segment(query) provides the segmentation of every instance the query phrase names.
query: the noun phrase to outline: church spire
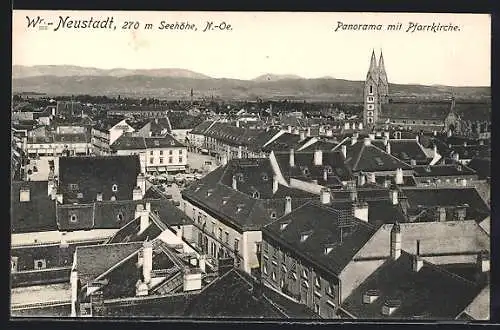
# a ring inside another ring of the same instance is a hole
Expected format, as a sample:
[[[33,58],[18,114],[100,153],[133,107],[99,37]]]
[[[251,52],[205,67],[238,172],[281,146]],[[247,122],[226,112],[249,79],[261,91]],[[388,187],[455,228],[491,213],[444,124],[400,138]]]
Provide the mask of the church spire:
[[[370,66],[367,75],[367,80],[370,76],[374,79],[376,79],[378,75],[378,70],[376,58],[374,50],[372,50],[371,60],[370,61]]]
[[[384,75],[386,75],[383,56],[382,49],[380,52],[379,62],[378,69],[379,67],[379,72]]]

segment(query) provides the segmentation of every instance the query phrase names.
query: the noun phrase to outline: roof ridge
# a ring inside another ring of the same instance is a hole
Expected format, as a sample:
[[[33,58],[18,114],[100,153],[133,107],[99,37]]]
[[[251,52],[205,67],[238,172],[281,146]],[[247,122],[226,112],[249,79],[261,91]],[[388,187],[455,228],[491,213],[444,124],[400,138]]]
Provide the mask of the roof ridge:
[[[398,158],[394,156],[389,153],[388,153],[384,150],[380,148],[375,145],[371,144],[371,146],[372,146],[379,150],[385,154],[389,155],[392,158],[408,166],[409,167],[411,167],[411,165]],[[389,141],[388,143],[390,143]]]
[[[362,153],[364,152],[364,148],[365,148],[364,142],[360,142],[362,141],[358,142],[358,143],[362,143],[361,146],[361,147],[357,156],[357,158],[352,167],[352,168],[354,171],[357,167],[361,158]]]

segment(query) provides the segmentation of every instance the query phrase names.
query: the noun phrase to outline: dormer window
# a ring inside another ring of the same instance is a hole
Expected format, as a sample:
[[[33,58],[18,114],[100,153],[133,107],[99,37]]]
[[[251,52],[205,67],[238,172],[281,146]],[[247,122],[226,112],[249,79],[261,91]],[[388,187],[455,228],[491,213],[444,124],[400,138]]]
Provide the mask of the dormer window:
[[[121,212],[117,214],[117,221],[119,222],[123,221],[123,215]]]
[[[258,191],[255,191],[252,193],[252,197],[257,199],[260,198],[260,193]]]
[[[77,197],[78,199],[82,199],[83,197],[83,193],[79,192],[78,194],[77,192]]]
[[[244,182],[244,175],[242,173],[238,173],[236,176],[239,182]]]
[[[332,174],[333,172],[333,171],[332,167],[328,166],[327,165],[326,170],[328,174]]]
[[[305,175],[309,175],[309,169],[308,168],[304,168],[303,170],[303,174]]]
[[[160,144],[161,143],[157,140],[154,140],[154,144],[155,146],[159,146]]]
[[[333,251],[334,247],[333,245],[330,245],[326,246],[324,250],[324,254],[327,255]]]
[[[426,166],[425,169],[426,172],[431,172],[431,167],[430,166]]]
[[[267,179],[269,179],[267,174],[263,173],[262,176],[262,180],[266,182],[269,180]]]
[[[308,278],[308,274],[309,274],[307,269],[305,267],[302,271],[302,277],[304,278]]]
[[[223,197],[222,204],[224,205],[228,202],[229,198],[230,197]]]
[[[237,211],[235,212],[240,213],[242,211],[245,205],[243,204],[238,204],[237,209]]]
[[[382,307],[382,314],[386,316],[390,316],[391,315],[400,307],[401,303],[399,300],[387,300]]]
[[[112,190],[113,192],[117,192],[118,190],[118,186],[115,184],[112,185]]]
[[[370,304],[377,300],[380,295],[380,294],[379,290],[373,289],[371,290],[367,290],[363,295],[363,303],[366,304]]]
[[[285,223],[281,223],[280,226],[280,230],[283,230],[281,231],[285,230],[289,223],[290,222],[283,222]]]
[[[319,277],[315,277],[315,285],[316,289],[321,290],[321,284],[320,279]]]
[[[78,218],[76,214],[71,214],[70,217],[70,222],[72,223],[76,223],[78,220]]]
[[[110,200],[112,201],[116,201],[116,197],[114,196],[115,195],[111,196]]]
[[[300,238],[300,242],[304,242],[308,239],[312,232],[303,232],[302,234],[301,232]]]
[[[207,191],[207,197],[211,196],[211,195],[213,191],[214,190],[210,189]]]

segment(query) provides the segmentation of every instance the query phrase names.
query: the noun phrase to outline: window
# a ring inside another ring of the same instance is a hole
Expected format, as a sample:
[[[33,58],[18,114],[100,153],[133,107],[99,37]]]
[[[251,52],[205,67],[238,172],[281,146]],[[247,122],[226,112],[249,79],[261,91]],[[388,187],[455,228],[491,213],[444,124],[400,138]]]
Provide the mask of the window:
[[[153,156],[153,150],[150,151],[150,156]]]
[[[34,261],[34,269],[37,270],[45,269],[46,267],[46,260],[44,259],[39,259]]]
[[[160,164],[163,164],[164,163],[164,159],[165,158],[161,157],[159,159]]]
[[[223,229],[219,228],[218,233],[218,237],[221,241],[222,239],[222,230]]]
[[[267,242],[263,241],[262,244],[263,244],[263,248],[264,252],[268,252],[268,246]]]
[[[372,117],[373,116],[373,112],[372,111],[368,111],[367,114],[368,117]]]
[[[320,307],[319,303],[314,305],[314,310],[316,314],[320,314]]]
[[[330,284],[328,285],[327,286],[326,291],[327,295],[328,295],[333,298],[334,296],[335,298],[335,292],[334,287]]]
[[[367,119],[368,123],[373,123],[373,118],[370,117]]]
[[[11,260],[11,272],[17,272],[18,264],[18,257],[12,257]]]
[[[276,281],[276,275],[274,271],[272,273],[272,280],[275,281]]]
[[[78,184],[69,184],[69,190],[72,191],[77,191],[79,188]]]
[[[112,190],[113,192],[117,192],[118,190],[118,186],[115,184],[112,185]]]
[[[234,249],[235,251],[239,251],[239,239],[235,239],[234,242]]]
[[[169,150],[169,155],[173,155],[173,151],[171,150]]]
[[[78,199],[82,199],[83,197],[83,193],[79,192],[78,194],[77,192],[77,197]]]
[[[373,94],[373,87],[371,84],[369,88],[369,93],[372,94]]]
[[[373,102],[374,101],[374,97],[372,96],[368,96],[367,99],[368,102]]]
[[[150,158],[149,161],[150,164],[153,164],[154,162],[154,158]]]
[[[171,164],[173,161],[172,157],[169,157],[168,163]]]
[[[304,268],[302,272],[302,277],[304,278],[308,278],[308,270]]]
[[[70,217],[70,222],[72,223],[76,223],[78,219],[76,214],[72,214]]]
[[[229,233],[227,232],[225,232],[225,243],[229,243]]]
[[[120,222],[123,220],[123,215],[121,212],[117,214],[117,221]]]
[[[184,150],[180,149],[179,151],[179,155],[182,155],[184,153],[182,151]]]
[[[263,264],[263,268],[264,274],[268,275],[266,274],[268,274],[267,268],[267,264],[265,263]]]
[[[182,163],[183,161],[183,157],[179,157],[178,159],[179,163]]]
[[[161,157],[163,154],[163,150],[159,150],[161,151],[159,152]]]

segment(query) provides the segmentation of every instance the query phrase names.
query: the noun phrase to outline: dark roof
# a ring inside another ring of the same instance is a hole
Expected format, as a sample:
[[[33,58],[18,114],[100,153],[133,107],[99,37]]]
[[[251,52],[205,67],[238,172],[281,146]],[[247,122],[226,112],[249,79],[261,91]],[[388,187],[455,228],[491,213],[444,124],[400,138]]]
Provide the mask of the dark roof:
[[[47,132],[46,136],[32,136],[28,137],[28,143],[36,144],[53,143],[90,143],[91,137],[85,133],[60,134],[59,133]]]
[[[469,145],[465,146],[463,145],[453,146],[452,144],[452,146],[448,148],[454,153],[458,153],[460,159],[471,159],[477,157],[491,157],[491,147],[488,145]]]
[[[147,120],[147,119],[145,120],[127,120],[127,123],[135,130],[139,130],[143,128],[151,122],[151,120]]]
[[[322,152],[322,165],[314,165],[314,151],[294,151],[294,160],[295,166],[291,167],[289,162],[290,158],[290,152],[276,152],[274,153],[282,174],[287,178],[296,178],[306,181],[317,180],[318,184],[335,187],[341,185],[341,181],[349,180],[351,177],[351,171],[344,163],[344,159],[341,152],[335,151]],[[328,176],[328,180],[324,182],[324,172],[326,169]]]
[[[238,145],[248,146],[252,145],[252,141],[265,130],[261,129],[250,129],[241,127],[237,127],[232,125],[228,123],[216,122],[209,128],[205,131],[204,135],[214,138],[223,142],[229,145]]]
[[[406,170],[412,169],[410,165],[389,154],[384,150],[370,143],[367,146],[362,139],[353,145],[347,145],[346,165],[353,171],[393,171],[399,168]]]
[[[209,127],[211,125],[215,122],[214,121],[206,120],[195,127],[189,132],[192,134],[204,134],[205,132]]]
[[[51,199],[48,193],[48,181],[15,181],[11,183],[11,229],[12,233],[21,233],[45,231],[57,230],[55,201]],[[20,202],[20,190],[25,188],[29,189],[30,198],[30,202]]]
[[[483,179],[491,177],[491,158],[473,158],[468,164],[467,166],[472,169],[475,170],[478,175],[480,179]]]
[[[93,280],[121,261],[142,248],[142,242],[134,242],[132,243],[108,244],[104,244],[88,246],[79,246],[76,250],[76,268],[78,272],[78,276],[82,283],[84,285]]]
[[[409,221],[401,208],[401,204],[393,205],[391,201],[387,200],[376,200],[372,201],[368,201],[368,222],[375,226],[379,226],[383,224],[390,223],[403,223]]]
[[[120,122],[126,118],[122,116],[107,116],[105,119],[101,118],[97,120],[95,124],[94,123],[93,128],[98,130],[101,131],[107,131],[116,125]]]
[[[330,151],[335,148],[338,144],[330,141],[328,141],[320,140],[302,149],[301,150],[301,151],[317,149],[321,150],[324,152]]]
[[[113,195],[118,200],[132,200],[132,190],[137,186],[137,177],[140,172],[140,162],[138,156],[92,156],[88,157],[61,157],[59,161],[59,192],[63,192],[64,203],[70,203],[74,202],[83,203],[88,203],[96,200],[97,193],[103,193],[103,200],[109,200]],[[77,193],[83,194],[82,198],[77,198]],[[69,184],[75,184],[79,186],[71,188]],[[115,184],[118,191],[112,190]]]
[[[340,212],[330,207],[311,202],[295,210],[265,227],[263,232],[280,241],[283,242],[291,248],[301,253],[330,271],[338,275],[351,260],[358,251],[371,237],[375,232],[374,227],[360,220],[353,218],[343,219]],[[325,254],[325,249],[327,246],[332,248],[331,253]],[[308,237],[305,241],[301,240],[303,233],[307,233]],[[280,228],[283,223],[287,224],[283,230]],[[314,213],[314,217],[310,216]]]
[[[300,140],[300,136],[295,134],[287,133],[285,132],[277,138],[263,148],[264,151],[289,151],[291,148],[298,149],[297,146],[301,142]]]
[[[427,155],[423,150],[421,146],[415,139],[410,140],[404,139],[406,140],[391,139],[393,140],[389,140],[390,146],[390,151],[391,155],[407,163],[414,159],[418,163],[427,163]],[[383,141],[379,140],[375,140],[371,142],[381,149],[386,151],[386,147]]]
[[[413,188],[403,187],[402,190],[408,201],[410,209],[422,209],[438,207],[450,207],[459,206],[467,204],[467,216],[472,218],[477,217],[477,220],[481,220],[486,216],[490,214],[489,208],[480,196],[475,188]]]
[[[239,230],[254,230],[259,229],[284,213],[285,198],[269,198],[269,184],[271,184],[272,176],[269,172],[268,182],[264,182],[259,175],[263,172],[257,167],[247,172],[235,172],[243,174],[243,182],[238,182],[239,187],[244,191],[232,190],[233,165],[248,162],[264,162],[268,161],[264,159],[254,159],[250,160],[231,160],[227,166],[218,168],[211,172],[203,178],[195,182],[182,191],[182,197],[197,205],[206,211],[217,215],[217,217]],[[295,208],[312,198],[303,198],[305,192],[294,189],[289,190],[292,200],[292,208]],[[248,192],[253,193],[253,187],[257,188],[263,198],[253,198]],[[251,186],[247,183],[250,176],[256,180]],[[231,183],[226,182],[231,178]],[[244,173],[248,173],[246,179]]]
[[[107,316],[124,317],[131,315],[147,317],[174,317],[205,318],[209,319],[216,318],[265,318],[274,319],[297,318],[318,318],[315,314],[309,311],[305,307],[290,301],[286,302],[264,288],[263,295],[257,295],[253,293],[253,282],[239,270],[233,269],[205,287],[198,293],[175,294],[145,301],[132,305],[115,306],[111,305],[107,306]]]
[[[452,176],[469,175],[473,175],[477,173],[469,167],[464,165],[458,164],[449,164],[447,165],[420,166],[415,166],[414,169],[416,177],[437,176]]]
[[[479,293],[482,288],[475,285],[475,284],[428,263],[424,262],[424,266],[417,272],[412,270],[412,256],[404,251],[396,261],[389,259],[373,273],[345,299],[342,308],[357,318],[362,319],[429,319],[433,320],[442,319],[455,319],[473,300]],[[399,303],[399,307],[389,316],[382,315],[382,306],[390,301]],[[369,290],[379,290],[379,296],[374,302],[367,304],[363,302],[363,295]]]
[[[446,102],[426,103],[421,102],[417,103],[388,103],[382,105],[382,114],[383,118],[396,119],[406,119],[438,121],[443,121],[450,111],[451,107],[451,104]]]
[[[146,149],[146,147],[145,138],[141,136],[137,136],[126,134],[122,134],[111,146],[112,150],[141,150]]]
[[[145,138],[145,141],[147,148],[162,148],[181,147],[185,147],[185,145],[175,139],[172,135],[168,134],[167,135],[160,137],[151,137]]]

